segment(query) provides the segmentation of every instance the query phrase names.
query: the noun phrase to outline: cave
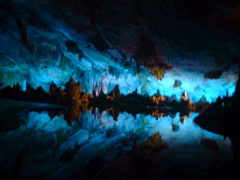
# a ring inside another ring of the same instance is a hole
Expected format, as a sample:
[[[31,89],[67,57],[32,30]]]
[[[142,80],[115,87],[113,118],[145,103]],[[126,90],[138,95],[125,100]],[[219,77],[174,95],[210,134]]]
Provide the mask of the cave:
[[[0,113],[0,179],[144,179],[240,179],[240,118],[240,4],[233,0],[181,0],[138,0],[68,0],[0,0],[0,100],[1,104]]]

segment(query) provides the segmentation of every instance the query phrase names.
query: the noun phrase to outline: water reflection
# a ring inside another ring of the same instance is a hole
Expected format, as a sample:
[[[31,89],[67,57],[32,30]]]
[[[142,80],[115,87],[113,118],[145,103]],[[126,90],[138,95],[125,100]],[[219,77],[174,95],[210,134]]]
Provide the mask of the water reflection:
[[[71,178],[94,179],[98,178],[107,179],[116,178],[121,176],[127,179],[142,177],[153,177],[154,172],[158,174],[159,178],[164,178],[174,172],[178,172],[174,167],[181,167],[182,171],[190,171],[188,166],[196,166],[191,170],[193,174],[199,174],[201,168],[206,170],[203,175],[212,173],[208,169],[209,164],[211,165],[213,158],[216,167],[217,173],[222,174],[221,169],[224,168],[230,171],[225,165],[231,158],[231,151],[229,139],[224,139],[223,136],[206,131],[197,126],[196,124],[191,120],[199,114],[194,112],[189,116],[185,115],[185,124],[181,122],[181,114],[179,112],[168,114],[164,111],[164,116],[156,118],[152,113],[134,113],[134,115],[125,111],[124,112],[118,111],[117,122],[112,114],[112,110],[101,110],[97,107],[78,114],[79,109],[68,109],[66,112],[74,114],[65,115],[63,111],[50,111],[56,113],[53,117],[49,117],[50,112],[44,111],[24,111],[20,116],[22,123],[17,130],[1,132],[0,137],[1,148],[0,149],[0,172],[5,174],[6,178],[11,176],[27,178],[35,178],[40,176],[44,179],[60,179]],[[201,142],[203,138],[208,138],[214,141],[218,145],[218,150],[209,148]],[[77,120],[72,121],[70,126],[64,117],[70,117],[75,119],[75,115],[78,115]],[[25,153],[21,156],[22,152],[25,152],[26,146],[29,153]],[[18,156],[21,160],[19,164]]]
[[[190,116],[190,112],[201,112],[208,108],[210,105],[204,96],[196,103],[192,103],[191,99],[188,98],[186,91],[183,92],[180,100],[179,101],[175,95],[169,97],[161,95],[159,90],[152,96],[147,95],[143,96],[138,94],[137,90],[127,95],[121,95],[118,84],[110,93],[104,94],[101,90],[99,94],[93,91],[92,95],[86,92],[82,92],[81,87],[79,82],[76,82],[71,78],[66,84],[64,89],[58,87],[52,81],[52,83],[47,94],[41,87],[34,89],[28,83],[25,91],[21,91],[19,84],[14,85],[14,87],[6,87],[0,91],[0,97],[8,99],[18,100],[20,101],[10,102],[13,106],[6,109],[11,109],[16,107],[23,102],[28,106],[30,110],[44,110],[44,106],[38,107],[34,102],[38,102],[42,104],[46,104],[45,110],[49,111],[50,117],[54,119],[54,116],[63,114],[69,125],[80,116],[81,112],[85,112],[88,110],[93,110],[98,107],[101,111],[108,111],[113,116],[114,120],[118,120],[119,113],[123,112],[127,112],[131,114],[136,118],[136,115],[141,113],[159,118],[170,115],[173,116],[180,111],[181,121],[183,124],[186,116]],[[11,127],[6,127],[5,129],[11,129]],[[28,103],[23,101],[28,101]],[[49,108],[49,104],[51,104]]]
[[[66,85],[66,89],[57,88],[52,84],[48,94],[42,93],[41,97],[36,96],[36,90],[31,89],[27,92],[20,92],[19,88],[13,89],[5,89],[2,94],[8,96],[5,92],[15,92],[15,97],[19,100],[45,99],[44,102],[50,98],[51,102],[59,103],[59,105],[46,103],[38,103],[0,99],[0,103],[5,105],[1,108],[0,157],[0,178],[55,179],[67,179],[71,178],[82,179],[118,179],[122,177],[126,179],[175,179],[180,174],[188,178],[187,173],[191,178],[210,177],[214,172],[215,178],[221,178],[226,175],[230,178],[234,178],[233,171],[229,165],[232,159],[230,140],[218,134],[212,133],[201,128],[192,120],[211,105],[203,101],[193,104],[184,91],[180,101],[176,101],[174,97],[163,97],[159,92],[152,97],[141,96],[134,92],[126,96],[121,96],[117,85],[112,92],[107,95],[101,94],[98,97],[81,92],[80,84],[71,79]],[[229,96],[223,98],[220,104],[229,102]]]

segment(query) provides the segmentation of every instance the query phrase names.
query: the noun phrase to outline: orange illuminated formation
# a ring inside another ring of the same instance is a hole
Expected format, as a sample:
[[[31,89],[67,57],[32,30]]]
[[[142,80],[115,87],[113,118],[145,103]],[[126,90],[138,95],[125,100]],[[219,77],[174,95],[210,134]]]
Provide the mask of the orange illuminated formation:
[[[187,94],[186,91],[183,92],[180,101],[175,96],[169,97],[161,95],[159,91],[151,97],[149,96],[143,96],[138,94],[137,90],[130,94],[126,95],[120,94],[119,85],[115,86],[115,88],[108,94],[104,94],[101,90],[97,97],[95,92],[89,94],[86,92],[82,92],[81,86],[79,82],[75,82],[71,77],[70,79],[66,84],[64,89],[58,87],[53,81],[47,94],[42,88],[33,89],[31,86],[27,85],[27,89],[26,92],[21,92],[18,83],[13,88],[7,87],[0,92],[0,96],[6,98],[10,98],[20,100],[40,102],[55,103],[61,105],[66,108],[64,110],[62,109],[56,112],[48,111],[52,118],[56,115],[60,115],[64,113],[64,117],[70,125],[74,120],[77,120],[82,112],[86,113],[88,109],[89,110],[95,110],[98,106],[101,110],[105,110],[109,112],[109,114],[113,116],[114,120],[117,120],[119,113],[124,112],[131,113],[135,118],[137,114],[142,113],[148,114],[154,117],[158,118],[173,114],[180,112],[180,119],[183,124],[186,117],[190,117],[191,112],[202,112],[211,105],[205,101],[205,97],[202,97],[198,103],[192,103],[191,99],[187,98]]]

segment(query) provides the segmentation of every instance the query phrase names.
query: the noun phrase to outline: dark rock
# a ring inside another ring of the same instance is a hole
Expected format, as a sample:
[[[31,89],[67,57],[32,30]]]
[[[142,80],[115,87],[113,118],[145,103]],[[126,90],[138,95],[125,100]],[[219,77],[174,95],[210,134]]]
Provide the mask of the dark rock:
[[[175,80],[173,87],[175,87],[176,88],[181,86],[182,84],[183,83],[179,80]]]
[[[175,118],[176,117],[176,113],[169,113],[169,115],[171,118]]]
[[[203,147],[208,149],[217,151],[219,148],[219,147],[216,141],[209,138],[202,138],[201,140],[201,144]]]
[[[203,94],[200,100],[202,103],[207,103],[207,100],[205,96]]]
[[[114,124],[113,127],[108,128],[106,131],[106,138],[115,137],[119,132],[117,128],[116,124]]]
[[[179,125],[174,123],[172,123],[172,130],[174,131],[178,131],[179,129]]]
[[[118,99],[120,96],[120,94],[119,85],[115,85],[115,88],[109,93],[114,99]]]
[[[135,165],[141,168],[144,166],[146,167],[150,165],[156,158],[160,156],[162,152],[168,148],[168,145],[162,140],[161,135],[157,132],[155,133],[154,133],[145,141],[138,146],[132,149],[132,151],[130,151],[129,155],[132,159]]]
[[[204,73],[204,78],[215,79],[219,79],[221,76],[223,72],[223,70],[212,70],[214,71],[209,71]]]
[[[152,75],[153,74],[157,79],[161,80],[163,78],[166,71],[172,68],[173,67],[169,64],[161,57],[156,49],[156,44],[151,38],[146,36],[142,36],[141,41],[141,43],[139,43],[139,47],[137,51],[135,53],[133,57],[136,61],[137,69],[138,74],[140,71],[140,66],[143,66],[149,69]]]
[[[67,51],[73,53],[79,54],[79,58],[80,60],[83,56],[84,58],[84,55],[81,49],[79,49],[78,45],[76,44],[78,43],[76,43],[71,40],[67,40],[65,43],[66,47],[67,47]]]
[[[168,99],[169,102],[177,101],[177,96],[175,94],[170,97]]]

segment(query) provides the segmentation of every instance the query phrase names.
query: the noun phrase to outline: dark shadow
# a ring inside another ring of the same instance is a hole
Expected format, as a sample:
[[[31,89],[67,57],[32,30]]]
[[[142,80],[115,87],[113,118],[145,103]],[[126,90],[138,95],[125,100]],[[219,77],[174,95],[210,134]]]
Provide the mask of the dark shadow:
[[[211,105],[208,109],[194,119],[194,122],[202,128],[212,132],[226,136],[230,138],[232,143],[232,150],[234,161],[234,166],[237,178],[238,177],[240,177],[240,118],[239,120],[240,114],[240,80],[238,79],[236,86],[235,91],[232,97],[228,97],[228,94],[222,99],[219,97],[216,102]],[[239,78],[240,76],[240,71],[239,73]]]

